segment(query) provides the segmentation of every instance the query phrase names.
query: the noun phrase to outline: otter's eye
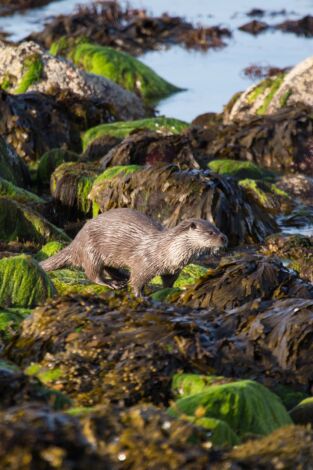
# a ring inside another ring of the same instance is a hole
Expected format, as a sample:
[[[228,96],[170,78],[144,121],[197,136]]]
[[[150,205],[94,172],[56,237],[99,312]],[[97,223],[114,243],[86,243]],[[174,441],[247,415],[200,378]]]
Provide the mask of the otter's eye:
[[[208,231],[208,234],[211,236],[215,235],[214,234],[214,232],[212,231]]]
[[[193,221],[190,225],[191,230],[192,229],[196,229],[196,225]]]

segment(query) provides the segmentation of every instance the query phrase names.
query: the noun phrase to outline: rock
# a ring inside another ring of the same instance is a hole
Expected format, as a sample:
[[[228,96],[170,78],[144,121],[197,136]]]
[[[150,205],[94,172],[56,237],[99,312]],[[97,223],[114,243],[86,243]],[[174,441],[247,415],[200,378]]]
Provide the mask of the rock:
[[[40,251],[35,255],[35,259],[39,262],[44,260],[52,256],[57,253],[65,247],[67,245],[63,242],[59,241],[51,241],[41,247]]]
[[[48,221],[39,213],[32,209],[28,206],[8,198],[0,197],[0,239],[7,242],[16,240],[17,241],[25,242],[29,241],[33,243],[42,244],[52,240],[69,241],[69,237],[60,229]]]
[[[24,255],[13,257],[0,259],[0,305],[6,307],[19,307],[28,308],[33,307],[43,302],[49,297],[56,293],[53,285],[46,274],[39,266],[36,261],[29,256]]]
[[[105,180],[93,185],[89,198],[103,211],[116,207],[129,207],[139,210],[160,221],[167,227],[175,226],[179,221],[192,217],[203,218],[213,222],[228,236],[231,246],[250,240],[260,240],[274,230],[275,224],[273,219],[256,206],[248,203],[244,194],[233,180],[224,177],[196,171],[179,171],[175,165],[164,165],[159,167],[148,167],[129,175],[116,177],[110,180]]]
[[[277,25],[276,24],[276,28],[284,32],[288,32],[296,34],[297,36],[312,37],[313,35],[313,18],[311,15],[307,15],[300,19],[294,20],[287,20]]]
[[[4,1],[0,8],[0,16],[4,16],[12,14],[13,12],[26,10],[32,8],[37,8],[45,5],[51,2],[51,0],[6,0]]]
[[[41,185],[49,183],[51,175],[54,171],[61,163],[77,161],[79,159],[79,155],[71,151],[58,148],[59,149],[53,149],[48,151],[42,155],[39,161],[37,171],[37,180],[39,185]]]
[[[235,468],[239,470],[250,468],[256,470],[264,470],[262,469],[275,470],[278,468],[291,470],[297,468],[306,469],[310,469],[313,456],[313,433],[311,429],[301,426],[290,426],[276,430],[271,434],[259,440],[254,439],[243,444],[233,449],[217,463],[211,466],[213,470],[227,470],[230,468]]]
[[[260,166],[277,171],[298,172],[312,174],[313,163],[312,142],[313,122],[311,106],[296,105],[285,108],[271,115],[250,118],[242,122],[238,122],[215,129],[214,133],[209,133],[201,147],[207,146],[201,151],[211,158],[231,158],[237,160],[246,160],[251,161]]]
[[[100,297],[80,296],[52,300],[44,306],[34,310],[32,316],[23,322],[20,336],[11,344],[7,354],[24,367],[34,363],[39,365],[39,370],[58,371],[58,377],[50,381],[50,386],[66,393],[78,404],[88,406],[102,403],[107,399],[114,403],[124,401],[127,406],[141,401],[156,403],[167,403],[171,394],[170,387],[172,375],[180,370],[201,370],[211,364],[212,360],[206,352],[208,340],[215,331],[206,319],[208,313],[162,305],[158,306],[135,302],[119,293],[114,294],[110,292]]]
[[[295,235],[275,234],[270,236],[265,240],[265,244],[262,248],[262,252],[267,255],[272,254],[278,256],[288,263],[288,267],[297,271],[302,278],[313,283],[313,237],[309,238],[301,235]]]
[[[135,93],[141,97],[146,101],[157,100],[164,98],[176,92],[181,91],[181,89],[168,82],[158,75],[149,67],[129,54],[112,48],[90,43],[85,41],[79,43],[74,47],[67,49],[66,54],[67,59],[71,60],[74,64],[87,72],[101,76],[111,80],[131,92]],[[67,38],[61,38],[58,42],[52,44],[50,50],[53,55],[57,55],[62,53],[62,46]]]
[[[282,190],[278,188],[276,184],[261,180],[256,180],[247,178],[239,181],[239,186],[245,189],[247,195],[249,200],[254,202],[267,211],[272,214],[276,215],[284,213],[290,213],[293,208],[294,208],[295,204],[292,198],[289,197],[287,193]]]
[[[28,405],[14,407],[0,413],[0,467],[15,470],[49,469],[70,470],[74,469],[81,470],[91,467],[95,470],[112,469],[109,459],[98,454],[83,434],[80,424],[76,418],[59,412],[54,412],[48,406]]]
[[[62,164],[56,168],[51,177],[50,187],[52,196],[66,206],[70,208],[74,207],[80,212],[87,214],[91,211],[91,202],[88,196],[97,175],[101,172],[101,168],[94,164],[90,163],[83,163],[69,162]]]
[[[129,136],[134,130],[150,130],[162,135],[172,135],[179,134],[188,127],[187,123],[174,118],[160,117],[150,118],[138,120],[122,122],[118,122],[99,125],[86,131],[83,136],[83,146],[85,151],[89,145],[97,139],[104,136],[109,136],[122,139]]]
[[[285,268],[278,259],[265,257],[258,255],[246,255],[246,256],[223,258],[217,268],[209,270],[196,284],[189,287],[183,292],[176,296],[174,296],[176,303],[191,306],[194,308],[202,308],[215,307],[221,309],[231,309],[237,307],[255,299],[268,300],[278,298],[294,297],[313,298],[313,286],[299,279],[295,273]]]
[[[0,177],[12,183],[22,187],[27,186],[30,182],[30,177],[28,169],[24,162],[18,156],[11,146],[6,143],[4,139],[0,135]]]
[[[248,434],[265,435],[269,434],[276,429],[292,423],[292,422],[286,410],[278,397],[262,385],[249,379],[240,381],[223,384],[207,386],[204,391],[183,397],[175,402],[169,410],[169,415],[174,416],[186,415],[195,417],[207,417],[221,420],[227,423],[233,431],[239,438],[243,438]]]
[[[28,315],[32,312],[30,311],[32,310],[19,307],[20,308],[6,308],[0,306],[0,344],[8,342],[16,333],[16,331],[20,324],[24,319]],[[1,376],[1,361],[0,359],[0,378]]]
[[[310,91],[311,89],[313,62],[313,57],[309,57],[298,64],[289,71],[280,73],[273,77],[269,77],[256,84],[254,84],[243,93],[233,105],[229,115],[227,117],[227,121],[242,120],[255,115],[272,114],[287,106],[302,104],[309,106],[313,106],[313,99]]]
[[[311,205],[313,198],[313,178],[305,175],[299,174],[288,174],[286,175],[282,175],[280,179],[277,182],[277,187],[291,195],[295,197],[304,204]]]
[[[45,201],[41,198],[35,194],[31,192],[14,185],[14,184],[0,177],[0,197],[5,197],[24,203],[31,203],[37,205],[43,205]]]
[[[290,415],[295,424],[313,424],[313,397],[309,397],[302,401],[295,407],[290,411]]]
[[[262,21],[257,20],[253,20],[240,26],[238,29],[244,32],[251,33],[249,34],[257,35],[263,32],[269,28],[269,25],[266,23]]]
[[[86,148],[79,161],[86,162],[91,162],[100,160],[102,158],[111,150],[117,145],[121,143],[122,139],[120,138],[108,135],[104,135],[97,138],[90,143]]]
[[[101,294],[106,292],[111,289],[105,286],[93,283],[87,278],[83,272],[78,270],[64,268],[66,269],[61,269],[49,273],[49,276],[53,283],[59,296],[68,295],[90,295],[92,296]]]
[[[93,106],[97,106],[99,118],[102,106],[102,121],[112,119],[112,107],[117,118],[121,120],[145,118],[145,110],[140,99],[106,78],[87,73],[80,70],[71,63],[61,58],[52,56],[37,44],[28,40],[17,45],[10,45],[0,42],[0,81],[6,80],[8,84],[5,91],[16,92],[21,84],[26,82],[27,88],[23,86],[22,91],[35,91],[50,95],[57,96],[70,92],[76,97],[76,102],[84,102],[84,114],[89,116]],[[29,72],[29,60],[34,58],[41,63],[41,72],[36,74]],[[101,118],[98,122],[90,123],[89,127],[101,123]],[[8,69],[11,74],[8,76]],[[74,108],[70,111],[75,112]]]
[[[193,156],[188,139],[181,136],[170,135],[166,136],[159,136],[156,132],[146,131],[140,131],[127,137],[123,141],[108,152],[101,160],[101,166],[103,169],[109,166],[124,165],[131,165],[135,164],[140,165],[155,165],[161,163],[175,163],[181,169],[200,169],[199,165]]]

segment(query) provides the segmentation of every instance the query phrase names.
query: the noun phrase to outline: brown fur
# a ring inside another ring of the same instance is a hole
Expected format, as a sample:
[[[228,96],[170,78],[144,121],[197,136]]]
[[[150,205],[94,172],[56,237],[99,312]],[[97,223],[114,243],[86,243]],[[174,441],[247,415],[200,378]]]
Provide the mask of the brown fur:
[[[40,263],[44,270],[49,271],[68,265],[83,268],[88,278],[95,283],[107,285],[113,288],[119,288],[125,286],[128,280],[136,296],[140,295],[144,286],[156,275],[161,275],[164,287],[171,287],[178,276],[181,269],[185,266],[196,256],[227,245],[227,238],[210,222],[200,219],[190,219],[182,222],[174,228],[166,229],[145,215],[137,211],[129,209],[112,209],[87,222],[77,235],[70,245],[55,255]],[[103,274],[108,274],[111,279],[106,279]],[[125,270],[129,270],[130,276]]]

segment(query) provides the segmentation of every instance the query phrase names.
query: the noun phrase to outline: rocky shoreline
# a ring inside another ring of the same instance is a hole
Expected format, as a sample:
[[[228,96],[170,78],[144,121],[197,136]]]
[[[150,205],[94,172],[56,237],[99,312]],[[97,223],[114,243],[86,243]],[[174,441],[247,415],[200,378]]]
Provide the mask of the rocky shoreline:
[[[139,55],[145,50],[178,44],[195,48],[221,47],[232,33],[222,28],[196,28],[181,18],[166,16],[150,18],[144,10],[124,9],[114,2],[82,8],[72,15],[54,18],[42,32],[18,44],[0,42],[0,467],[15,470],[94,469],[243,469],[312,468],[313,446],[313,368],[313,169],[312,56],[289,70],[278,70],[232,98],[221,113],[208,113],[197,117],[192,123],[156,114],[158,100],[181,91],[141,62]],[[226,252],[203,257],[183,269],[173,288],[163,289],[157,276],[146,289],[144,300],[135,299],[127,288],[116,291],[91,283],[81,271],[68,268],[47,273],[37,264],[65,247],[88,219],[118,206],[140,210],[170,228],[190,217],[208,219],[229,237],[229,246]]]

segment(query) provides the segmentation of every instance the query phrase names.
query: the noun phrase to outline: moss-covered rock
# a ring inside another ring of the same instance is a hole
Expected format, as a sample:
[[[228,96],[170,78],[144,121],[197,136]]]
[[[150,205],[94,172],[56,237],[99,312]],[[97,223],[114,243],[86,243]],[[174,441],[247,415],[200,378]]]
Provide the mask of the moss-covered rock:
[[[313,397],[308,397],[302,401],[290,411],[290,415],[293,421],[297,424],[309,424],[313,425]]]
[[[206,391],[208,387],[215,385],[221,385],[227,383],[234,382],[233,378],[227,378],[222,376],[208,375],[188,374],[178,373],[173,376],[172,385],[172,392],[176,398],[183,398],[192,395],[200,393]]]
[[[34,256],[37,261],[39,262],[44,260],[56,254],[57,253],[67,245],[63,242],[59,241],[51,241],[53,242],[48,242],[48,243],[41,247],[40,251]]]
[[[197,417],[209,417],[225,421],[236,434],[242,438],[248,434],[266,435],[278,428],[290,424],[292,422],[286,410],[278,397],[267,389],[262,385],[250,380],[246,380],[225,384],[208,386],[203,392],[186,397],[176,401],[169,410],[170,415],[177,416],[184,414]]]
[[[15,241],[25,242],[29,241],[33,243],[42,244],[53,240],[70,241],[69,237],[60,229],[46,220],[43,216],[26,205],[13,200],[2,197],[0,197],[0,239],[6,242]]]
[[[50,187],[52,196],[66,206],[70,208],[74,207],[80,212],[87,214],[91,211],[92,204],[88,196],[92,188],[94,180],[101,170],[97,165],[85,163],[68,162],[58,166],[51,176]]]
[[[65,162],[74,162],[79,159],[79,155],[74,152],[67,150],[62,149],[53,149],[43,154],[39,161],[37,171],[37,178],[38,184],[45,184],[49,183],[51,175],[56,168],[61,164]]]
[[[168,82],[155,73],[152,69],[127,53],[118,51],[110,47],[104,47],[99,45],[83,42],[75,46],[68,52],[67,57],[73,61],[75,65],[81,67],[88,72],[96,74],[108,78],[122,87],[139,95],[146,99],[159,99],[181,90],[181,89]],[[53,44],[49,52],[55,53],[57,50],[57,45]]]
[[[22,255],[14,257],[4,258],[0,260],[0,305],[7,307],[21,307],[26,308],[33,307],[43,302],[49,297],[55,294],[55,289],[47,274],[42,270],[34,259],[26,255]]]
[[[30,314],[31,310],[23,308],[8,308],[0,307],[0,338],[6,339],[6,341],[10,339],[16,332],[16,330],[21,322],[26,318],[26,316]]]
[[[237,185],[235,181],[225,177],[194,170],[182,171],[173,165],[160,165],[158,166],[148,166],[134,173],[126,175],[119,175],[110,180],[105,180],[93,185],[89,198],[99,207],[102,212],[112,208],[127,207],[139,210],[168,227],[176,226],[181,220],[196,217],[212,221],[228,236],[231,245],[239,244],[245,241],[260,241],[268,233],[277,230],[274,220],[264,211],[256,205],[248,202],[244,193]]]
[[[180,133],[189,126],[186,122],[173,118],[169,118],[163,116],[159,117],[151,118],[124,122],[124,121],[99,125],[86,131],[83,136],[83,148],[85,149],[96,139],[105,135],[122,138],[126,137],[135,130],[140,129],[145,129],[157,132],[161,134],[178,134]]]
[[[265,181],[246,178],[239,181],[239,185],[245,190],[247,194],[249,199],[256,202],[260,206],[268,211],[273,214],[278,214],[291,212],[291,211],[294,206],[294,201],[290,198],[286,192],[278,188],[274,183],[270,183]]]
[[[210,432],[210,440],[215,447],[231,447],[235,445],[239,444],[240,440],[235,433],[231,428],[226,421],[214,418],[205,417],[189,416],[185,415],[181,418],[187,420],[193,423],[194,425],[202,427]]]
[[[19,187],[9,181],[4,179],[0,177],[0,197],[8,197],[17,201],[24,203],[43,204],[44,200],[35,194]]]
[[[196,264],[191,263],[183,268],[174,284],[174,287],[180,289],[193,284],[201,277],[206,274],[208,269],[206,267]],[[156,285],[162,285],[162,281],[160,276],[156,276],[151,282],[151,284]]]
[[[63,269],[55,271],[49,273],[49,276],[53,283],[59,295],[97,295],[108,291],[110,289],[108,287],[92,283],[86,277],[82,271],[75,270],[69,269]]]
[[[255,180],[260,179],[274,179],[274,173],[266,169],[260,167],[254,163],[249,161],[242,161],[227,159],[219,159],[217,160],[213,160],[208,164],[208,168],[209,168],[216,173],[225,175],[229,175],[234,177],[239,180],[246,179],[251,179]]]

